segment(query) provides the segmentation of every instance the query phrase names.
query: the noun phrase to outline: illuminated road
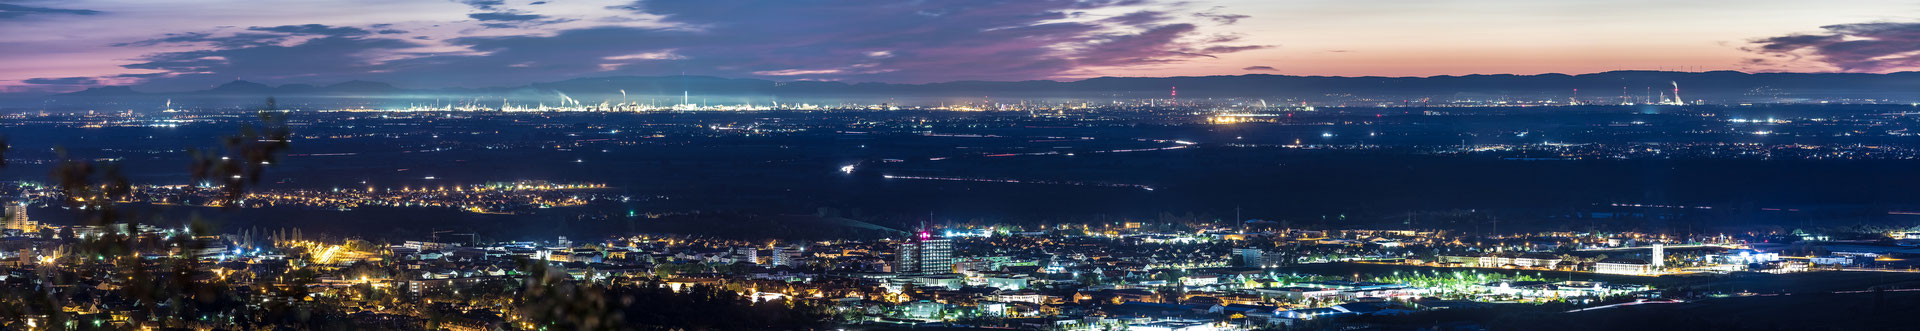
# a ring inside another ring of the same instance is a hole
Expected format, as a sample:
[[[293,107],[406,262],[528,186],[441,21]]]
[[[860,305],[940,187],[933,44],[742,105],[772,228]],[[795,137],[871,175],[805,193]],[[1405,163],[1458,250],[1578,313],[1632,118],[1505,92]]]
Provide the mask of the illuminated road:
[[[1605,248],[1583,249],[1577,250],[1583,252],[1625,251],[1634,250],[1647,250],[1652,249],[1652,246],[1638,246],[1634,247]],[[1739,246],[1710,244],[1698,244],[1696,245],[1681,245],[1663,246],[1667,249],[1686,248],[1702,248],[1711,247],[1733,249],[1741,248]]]
[[[1578,309],[1567,311],[1567,313],[1571,313],[1595,310],[1616,308],[1617,307],[1642,305],[1643,304],[1663,304],[1684,303],[1684,301],[1674,300],[1665,300],[1661,299],[1649,300],[1643,299],[1632,302],[1623,303],[1599,306]]]

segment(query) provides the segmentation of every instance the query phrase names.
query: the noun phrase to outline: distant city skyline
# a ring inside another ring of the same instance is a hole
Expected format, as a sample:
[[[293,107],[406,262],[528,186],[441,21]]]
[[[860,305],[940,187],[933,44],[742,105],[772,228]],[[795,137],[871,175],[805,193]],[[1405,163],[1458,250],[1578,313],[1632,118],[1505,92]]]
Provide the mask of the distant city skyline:
[[[1737,4],[1651,1],[1214,1],[1180,2],[1133,0],[1051,1],[927,1],[877,4],[863,1],[793,2],[719,1],[682,2],[489,0],[353,1],[296,4],[213,1],[31,0],[0,3],[0,60],[0,93],[21,94],[69,92],[95,86],[128,85],[147,91],[194,91],[237,79],[273,84],[375,80],[412,88],[506,86],[593,76],[683,74],[782,80],[915,83],[972,80],[1075,79],[1104,76],[1138,77],[1261,74],[1351,76],[1578,73],[1624,70],[1847,72],[1890,72],[1920,69],[1920,25],[1914,18],[1917,1],[1849,1],[1843,4],[1780,0],[1743,1]]]

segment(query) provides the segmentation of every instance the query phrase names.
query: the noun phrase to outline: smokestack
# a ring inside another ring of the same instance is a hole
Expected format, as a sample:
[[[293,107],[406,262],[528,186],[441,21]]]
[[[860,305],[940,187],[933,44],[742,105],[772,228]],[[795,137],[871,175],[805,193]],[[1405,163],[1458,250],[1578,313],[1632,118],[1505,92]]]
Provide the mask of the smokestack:
[[[1680,95],[1680,90],[1676,81],[1671,82],[1673,86],[1674,104],[1679,105],[1684,105],[1685,103],[1684,99]]]

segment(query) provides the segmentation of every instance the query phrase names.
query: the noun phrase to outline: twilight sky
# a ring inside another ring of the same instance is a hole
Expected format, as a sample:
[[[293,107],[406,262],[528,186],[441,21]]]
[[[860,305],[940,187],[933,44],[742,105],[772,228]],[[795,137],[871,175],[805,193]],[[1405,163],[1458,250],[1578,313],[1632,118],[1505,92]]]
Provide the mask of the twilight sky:
[[[1070,79],[1101,76],[1161,76],[1246,74],[1419,76],[1488,73],[1585,73],[1625,69],[1888,72],[1920,69],[1920,0],[1762,0],[1694,1],[1672,0],[933,0],[906,1],[826,0],[251,0],[0,0],[0,93],[66,92],[101,85],[131,85],[144,92],[198,90],[236,79],[273,84],[328,84],[357,79],[387,82],[408,88],[509,86],[590,76],[690,74],[783,80],[873,81],[913,83],[960,80]]]

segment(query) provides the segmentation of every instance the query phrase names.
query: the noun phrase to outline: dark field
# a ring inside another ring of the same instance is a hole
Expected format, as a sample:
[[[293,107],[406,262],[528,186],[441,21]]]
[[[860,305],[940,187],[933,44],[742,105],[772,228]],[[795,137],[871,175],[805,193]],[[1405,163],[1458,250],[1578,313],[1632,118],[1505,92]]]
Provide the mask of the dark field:
[[[710,218],[663,218],[627,225],[626,213],[730,213],[727,218],[771,222],[779,215],[811,215],[829,207],[839,215],[898,228],[924,221],[1026,223],[1229,219],[1238,207],[1243,216],[1303,227],[1399,227],[1489,230],[1497,223],[1502,230],[1606,230],[1707,231],[1711,229],[1912,223],[1916,218],[1887,212],[1920,209],[1920,162],[1897,157],[1854,159],[1752,159],[1691,156],[1571,159],[1456,152],[1460,144],[1522,144],[1535,139],[1616,147],[1714,140],[1734,144],[1913,144],[1912,137],[1854,133],[1834,124],[1770,127],[1793,135],[1744,135],[1745,125],[1724,123],[1725,117],[1796,118],[1819,116],[1873,122],[1879,133],[1911,125],[1911,121],[1874,115],[1900,109],[1792,107],[1608,108],[1492,110],[1465,116],[1428,116],[1412,110],[1359,108],[1301,114],[1294,122],[1209,125],[1186,113],[1093,112],[1052,119],[1027,113],[827,112],[608,114],[420,114],[296,113],[292,119],[296,139],[288,156],[268,172],[262,188],[434,187],[520,180],[606,183],[613,193],[646,199],[501,217],[440,210],[359,210],[351,212],[208,212],[226,226],[302,226],[320,231],[402,233],[461,227],[508,237],[644,229],[645,223],[712,222]],[[0,126],[0,133],[12,138],[14,164],[0,178],[44,182],[57,145],[78,157],[118,162],[136,184],[188,184],[187,149],[214,145],[217,137],[236,131],[244,116],[196,119],[178,127],[78,128],[56,117]],[[1713,209],[1616,208],[1615,203],[1706,206]],[[186,211],[153,211],[176,219]]]

